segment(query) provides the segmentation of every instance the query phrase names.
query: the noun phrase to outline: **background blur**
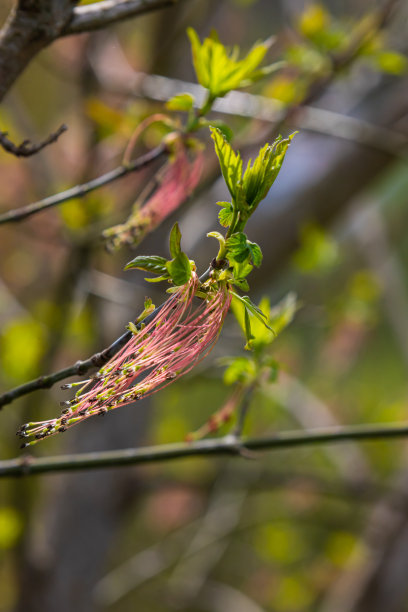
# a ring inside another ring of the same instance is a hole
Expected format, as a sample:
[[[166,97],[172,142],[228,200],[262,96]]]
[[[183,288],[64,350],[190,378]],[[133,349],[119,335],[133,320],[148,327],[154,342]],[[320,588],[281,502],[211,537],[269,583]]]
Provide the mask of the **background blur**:
[[[38,142],[64,122],[70,128],[56,143],[30,159],[19,159],[0,151],[0,212],[30,203],[106,172],[120,163],[128,138],[142,119],[164,105],[149,98],[169,95],[156,84],[143,86],[142,73],[195,82],[186,27],[195,26],[201,38],[215,28],[223,42],[247,50],[257,40],[277,36],[268,58],[290,57],[293,67],[252,87],[250,92],[280,100],[280,108],[297,108],[279,129],[284,135],[299,129],[275,186],[248,226],[249,237],[263,247],[264,264],[249,280],[254,300],[268,294],[274,304],[292,289],[303,304],[293,323],[271,347],[281,369],[278,381],[254,397],[244,431],[253,436],[284,430],[331,425],[404,421],[407,417],[408,325],[408,243],[405,228],[408,217],[408,179],[406,155],[408,138],[408,82],[403,57],[380,49],[407,52],[408,4],[400,1],[386,28],[371,44],[380,51],[363,53],[327,82],[305,111],[297,107],[307,97],[310,80],[328,77],[319,50],[332,47],[382,3],[369,0],[327,1],[318,6],[295,0],[192,0],[97,32],[58,40],[31,63],[1,106],[0,125],[16,143],[27,137]],[[408,499],[407,442],[397,440],[272,452],[251,461],[243,459],[195,459],[144,467],[3,480],[0,489],[0,611],[161,611],[392,612],[408,610]],[[226,197],[208,134],[202,131],[208,174],[194,197],[134,251],[127,248],[108,254],[100,238],[101,230],[123,221],[154,167],[21,222],[0,226],[0,383],[2,392],[34,377],[64,367],[110,344],[139,312],[146,294],[157,304],[163,299],[163,288],[145,283],[141,272],[121,272],[136,253],[167,255],[169,228],[180,219],[184,249],[205,271],[215,246],[204,234],[217,226],[217,201]],[[244,350],[239,328],[230,316],[214,351],[195,372],[145,401],[90,421],[33,449],[35,456],[181,441],[210,417],[231,391],[224,385],[218,358]],[[1,460],[19,455],[16,427],[30,419],[53,417],[63,396],[57,384],[52,390],[33,393],[4,408],[1,415]],[[236,115],[213,114],[230,124],[245,159],[277,132],[275,123],[253,116],[246,106]],[[139,154],[158,143],[163,133],[151,128],[139,146]],[[4,21],[12,2],[1,2],[0,17]]]

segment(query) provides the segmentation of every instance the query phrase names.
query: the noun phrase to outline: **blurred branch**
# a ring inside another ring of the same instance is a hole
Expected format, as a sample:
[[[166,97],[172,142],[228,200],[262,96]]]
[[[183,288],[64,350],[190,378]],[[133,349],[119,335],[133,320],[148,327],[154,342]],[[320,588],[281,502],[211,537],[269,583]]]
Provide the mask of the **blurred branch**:
[[[73,11],[73,15],[72,19],[62,32],[62,36],[90,31],[100,29],[119,21],[142,15],[155,10],[171,6],[177,3],[179,0],[123,0],[121,3],[116,0],[105,0],[88,5],[76,7]]]
[[[403,134],[392,129],[376,125],[366,120],[302,103],[291,116],[290,123],[294,127],[346,140],[387,153],[394,156],[404,156],[404,150],[408,149],[408,138]],[[198,84],[162,76],[140,73],[136,73],[133,84],[124,83],[121,76],[115,76],[107,84],[103,78],[103,84],[108,90],[162,102],[182,91],[189,93],[194,96],[198,108],[205,97],[205,90]],[[218,98],[213,105],[213,110],[221,114],[246,117],[274,124],[285,122],[292,109],[287,109],[278,99],[237,91],[232,91],[224,98]]]
[[[28,456],[0,462],[0,477],[36,474],[50,472],[92,469],[159,462],[191,457],[208,456],[246,456],[245,451],[275,450],[342,442],[353,440],[368,441],[408,437],[408,424],[380,426],[366,425],[293,432],[284,432],[267,437],[259,438],[237,438],[231,436],[215,439],[208,439],[189,444],[185,443],[172,444],[133,449],[133,448],[112,451],[66,455],[57,457],[35,458]]]
[[[12,210],[0,215],[0,225],[11,222],[17,222],[46,209],[76,198],[84,197],[88,193],[115,181],[123,177],[132,172],[138,171],[144,168],[154,161],[158,159],[167,152],[164,144],[161,144],[135,160],[126,166],[122,165],[84,184],[78,185],[58,194],[46,198],[18,209]]]
[[[0,146],[6,151],[18,157],[28,157],[34,155],[47,146],[57,141],[61,134],[65,132],[68,128],[64,123],[56,131],[52,133],[42,142],[36,145],[27,139],[23,141],[18,145],[15,145],[12,141],[7,138],[9,132],[0,132]]]

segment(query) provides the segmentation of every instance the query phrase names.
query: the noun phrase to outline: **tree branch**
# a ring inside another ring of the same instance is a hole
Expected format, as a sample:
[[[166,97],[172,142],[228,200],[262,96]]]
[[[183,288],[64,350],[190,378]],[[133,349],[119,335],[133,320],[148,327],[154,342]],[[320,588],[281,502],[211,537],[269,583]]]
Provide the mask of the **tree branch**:
[[[0,477],[37,474],[51,472],[93,469],[159,462],[191,457],[208,456],[246,456],[244,451],[253,451],[276,450],[315,445],[343,442],[354,440],[369,441],[408,437],[408,424],[388,426],[363,425],[351,427],[322,429],[306,431],[285,432],[262,438],[238,438],[231,436],[215,439],[208,439],[189,444],[181,443],[139,448],[133,448],[111,451],[66,455],[43,458],[34,458],[27,456],[0,462]]]
[[[12,141],[7,138],[9,132],[0,132],[0,146],[6,151],[18,157],[28,157],[37,153],[47,146],[57,141],[60,135],[68,129],[64,123],[56,131],[52,133],[42,142],[36,145],[29,140],[22,141],[19,145],[15,145]]]
[[[115,181],[123,177],[132,172],[140,170],[159,158],[166,153],[166,148],[164,144],[160,145],[135,160],[128,165],[124,166],[122,165],[103,175],[84,184],[78,185],[58,194],[46,198],[18,209],[12,210],[0,215],[0,225],[11,222],[18,222],[32,215],[75,198],[84,196],[90,192]]]
[[[62,32],[62,36],[81,33],[104,28],[116,22],[145,14],[149,12],[176,4],[178,0],[124,0],[120,3],[115,0],[105,0],[100,2],[84,6],[76,7],[73,11],[73,17],[69,23]]]

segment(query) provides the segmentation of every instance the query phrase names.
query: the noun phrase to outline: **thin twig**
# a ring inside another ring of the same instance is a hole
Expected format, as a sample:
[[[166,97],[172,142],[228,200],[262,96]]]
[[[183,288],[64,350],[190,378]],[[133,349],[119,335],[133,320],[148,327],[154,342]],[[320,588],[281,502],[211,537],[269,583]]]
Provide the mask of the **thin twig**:
[[[18,157],[29,157],[36,154],[47,146],[57,141],[60,136],[69,128],[63,123],[57,130],[49,135],[45,140],[38,144],[34,144],[27,138],[18,145],[14,144],[8,137],[8,132],[0,132],[0,146],[6,151]]]
[[[121,3],[116,0],[104,0],[89,5],[81,6],[74,8],[72,18],[61,34],[62,36],[80,33],[105,28],[113,23],[141,15],[176,4],[178,0],[123,0]]]
[[[366,425],[340,428],[318,429],[307,431],[283,432],[272,436],[260,438],[241,438],[237,439],[233,436],[228,436],[221,438],[204,440],[193,443],[181,443],[139,448],[133,448],[110,451],[67,455],[44,458],[34,458],[27,456],[0,462],[0,477],[23,475],[30,475],[48,472],[53,472],[116,467],[128,465],[143,464],[180,459],[190,457],[221,456],[225,455],[242,457],[242,450],[258,451],[287,449],[296,447],[343,442],[353,440],[368,441],[403,438],[408,436],[408,423],[384,426]]]
[[[18,222],[34,214],[78,197],[82,197],[94,190],[113,182],[123,177],[132,172],[138,171],[145,167],[166,153],[166,146],[161,144],[127,165],[122,165],[109,172],[104,174],[99,177],[88,182],[71,188],[65,191],[28,205],[14,210],[9,211],[0,216],[0,225],[11,222]]]

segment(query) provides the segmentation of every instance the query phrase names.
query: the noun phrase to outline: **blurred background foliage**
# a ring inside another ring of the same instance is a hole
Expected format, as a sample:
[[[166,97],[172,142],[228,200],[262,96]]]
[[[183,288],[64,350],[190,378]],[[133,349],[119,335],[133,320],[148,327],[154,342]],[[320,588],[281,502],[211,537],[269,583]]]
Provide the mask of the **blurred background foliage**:
[[[161,111],[168,92],[143,93],[143,73],[194,82],[186,26],[196,27],[201,39],[215,27],[222,41],[247,51],[256,40],[277,37],[267,58],[287,60],[285,68],[253,85],[249,91],[269,98],[280,113],[288,110],[285,122],[215,112],[210,116],[227,122],[234,130],[234,146],[240,146],[245,160],[278,130],[285,135],[299,128],[275,187],[250,223],[249,236],[263,247],[265,263],[249,278],[254,302],[268,295],[272,305],[294,290],[301,306],[292,323],[273,343],[270,354],[279,364],[278,378],[253,393],[243,432],[254,436],[281,430],[347,424],[405,421],[407,416],[408,331],[407,150],[408,135],[407,2],[399,2],[386,28],[376,32],[375,12],[383,3],[364,0],[315,4],[301,1],[235,0],[189,0],[168,10],[121,23],[102,31],[59,40],[35,58],[9,94],[0,111],[0,125],[16,143],[27,137],[37,142],[63,122],[70,128],[57,142],[32,158],[19,160],[3,151],[0,156],[0,212],[27,204],[97,176],[119,165],[131,133],[146,116]],[[205,611],[346,612],[407,611],[406,579],[393,567],[407,567],[408,545],[395,547],[406,536],[407,506],[406,442],[390,441],[281,451],[246,459],[198,459],[111,471],[2,480],[0,492],[0,612],[11,610]],[[101,231],[123,221],[156,167],[149,167],[88,195],[0,229],[0,385],[4,391],[31,378],[66,366],[108,345],[140,311],[146,294],[160,304],[163,289],[143,282],[143,273],[121,271],[136,252],[126,248],[111,254],[104,249]],[[34,449],[36,455],[177,442],[199,428],[228,399],[220,357],[245,354],[240,328],[231,314],[214,351],[194,372],[146,401],[91,421]],[[203,133],[207,171],[202,185],[185,205],[137,248],[136,254],[158,253],[167,257],[168,229],[179,219],[184,249],[204,270],[215,253],[204,233],[216,227],[217,201],[226,197],[208,134]],[[15,431],[24,420],[51,417],[62,395],[59,386],[24,397],[2,410],[1,460],[17,455]],[[138,153],[159,144],[165,131],[157,124],[142,134]],[[363,29],[370,34],[347,61],[335,63]],[[377,514],[391,506],[395,511],[382,523]],[[5,20],[11,1],[0,5],[0,17]],[[235,423],[234,418],[215,434],[225,435]],[[336,126],[340,116],[354,121]]]

